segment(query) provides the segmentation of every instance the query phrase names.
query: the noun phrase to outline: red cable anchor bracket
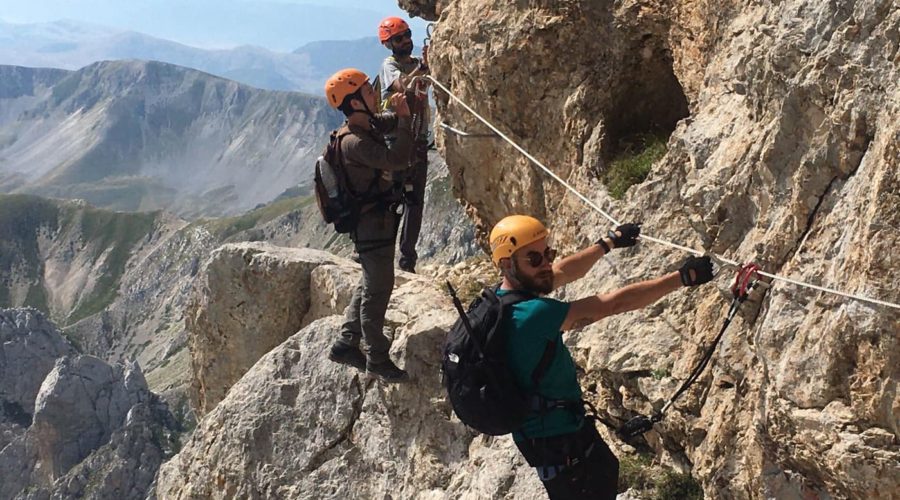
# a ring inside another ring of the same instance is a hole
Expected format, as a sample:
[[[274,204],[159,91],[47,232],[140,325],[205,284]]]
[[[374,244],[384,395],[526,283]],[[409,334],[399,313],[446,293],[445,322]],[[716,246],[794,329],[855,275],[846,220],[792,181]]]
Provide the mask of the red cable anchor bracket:
[[[752,262],[739,266],[734,283],[731,288],[732,294],[736,300],[742,301],[746,300],[753,288],[760,284],[765,287],[768,287],[768,283],[761,281],[759,273],[760,267]]]

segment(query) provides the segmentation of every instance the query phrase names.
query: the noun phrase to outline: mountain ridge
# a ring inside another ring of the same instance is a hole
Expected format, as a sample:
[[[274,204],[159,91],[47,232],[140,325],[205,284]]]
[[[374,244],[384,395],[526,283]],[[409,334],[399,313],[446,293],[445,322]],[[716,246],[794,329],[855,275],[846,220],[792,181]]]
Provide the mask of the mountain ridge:
[[[31,95],[19,88],[19,96],[0,100],[0,185],[7,191],[55,197],[84,198],[95,204],[121,210],[167,209],[186,216],[235,214],[270,200],[311,175],[312,166],[330,130],[342,123],[342,117],[317,96],[294,92],[261,90],[188,68],[152,61],[99,62],[69,73],[21,68],[0,67],[0,73],[29,73],[59,78],[50,85],[35,87]]]

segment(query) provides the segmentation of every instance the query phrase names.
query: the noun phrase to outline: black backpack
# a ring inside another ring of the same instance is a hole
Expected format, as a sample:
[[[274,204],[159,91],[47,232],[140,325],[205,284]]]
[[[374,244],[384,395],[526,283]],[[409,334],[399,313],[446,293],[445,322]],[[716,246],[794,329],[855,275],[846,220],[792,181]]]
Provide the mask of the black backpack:
[[[506,360],[506,347],[507,339],[500,327],[507,308],[519,302],[535,298],[532,294],[520,291],[510,291],[502,296],[496,295],[496,288],[487,288],[469,306],[468,312],[464,312],[452,286],[448,281],[447,286],[460,317],[447,334],[442,361],[443,383],[454,411],[463,423],[482,433],[490,435],[503,435],[518,430],[532,411],[534,394],[528,393],[518,386]],[[532,374],[532,380],[536,388],[552,360],[556,346],[555,342],[549,342],[542,358]]]

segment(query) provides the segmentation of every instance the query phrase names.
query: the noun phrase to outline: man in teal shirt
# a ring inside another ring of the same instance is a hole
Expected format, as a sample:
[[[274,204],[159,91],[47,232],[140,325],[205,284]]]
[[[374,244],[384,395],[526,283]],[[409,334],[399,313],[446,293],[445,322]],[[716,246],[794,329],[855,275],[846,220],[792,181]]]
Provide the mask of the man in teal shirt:
[[[536,468],[551,500],[570,499],[615,499],[617,493],[618,461],[601,437],[590,419],[586,419],[574,362],[562,339],[562,332],[582,327],[608,316],[644,307],[682,286],[695,286],[712,280],[712,267],[709,257],[690,257],[679,270],[654,279],[636,283],[608,293],[591,296],[571,302],[563,302],[542,296],[585,275],[600,258],[613,249],[635,245],[640,233],[640,224],[623,224],[588,248],[554,263],[556,251],[548,246],[548,230],[541,222],[529,216],[513,215],[501,220],[492,230],[490,240],[493,261],[500,269],[504,279],[497,294],[519,289],[533,293],[535,298],[513,304],[502,325],[507,335],[507,361],[519,385],[525,392],[538,394],[534,411],[513,437],[528,463]],[[546,366],[535,389],[533,375],[539,365]],[[541,362],[547,355],[550,361]]]

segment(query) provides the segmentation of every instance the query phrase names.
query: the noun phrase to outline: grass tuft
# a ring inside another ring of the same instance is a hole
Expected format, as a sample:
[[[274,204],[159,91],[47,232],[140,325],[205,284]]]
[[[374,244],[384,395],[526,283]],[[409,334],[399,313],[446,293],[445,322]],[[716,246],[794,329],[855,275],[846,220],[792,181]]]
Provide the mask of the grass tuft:
[[[619,493],[632,489],[640,491],[646,491],[652,489],[654,483],[653,478],[653,472],[650,468],[652,461],[650,455],[640,454],[634,455],[628,454],[619,457],[619,481],[618,485]]]
[[[622,141],[620,152],[611,162],[601,177],[601,181],[606,185],[611,196],[616,199],[623,199],[629,187],[644,181],[648,175],[654,163],[663,157],[666,152],[666,139],[662,136],[651,134],[641,134]]]
[[[697,480],[687,473],[682,473],[671,471],[667,471],[656,481],[656,500],[701,500],[704,498],[702,489]]]
[[[620,462],[618,492],[622,493],[629,490],[633,490],[643,498],[654,500],[700,500],[704,498],[700,483],[688,473],[681,473],[654,463],[652,455],[640,453],[638,454],[626,454],[619,457]]]

